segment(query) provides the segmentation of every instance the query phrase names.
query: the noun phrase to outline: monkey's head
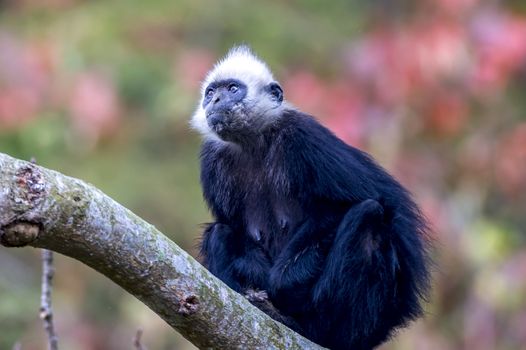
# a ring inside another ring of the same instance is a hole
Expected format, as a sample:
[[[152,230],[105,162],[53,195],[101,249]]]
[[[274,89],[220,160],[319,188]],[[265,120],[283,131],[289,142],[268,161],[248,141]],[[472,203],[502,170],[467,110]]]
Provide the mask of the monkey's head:
[[[224,59],[219,61],[209,73],[202,85],[202,98],[191,121],[192,126],[206,137],[235,142],[255,136],[273,123],[282,115],[284,106],[283,97],[283,90],[275,80],[267,65],[254,55],[247,46],[239,46],[231,49]]]

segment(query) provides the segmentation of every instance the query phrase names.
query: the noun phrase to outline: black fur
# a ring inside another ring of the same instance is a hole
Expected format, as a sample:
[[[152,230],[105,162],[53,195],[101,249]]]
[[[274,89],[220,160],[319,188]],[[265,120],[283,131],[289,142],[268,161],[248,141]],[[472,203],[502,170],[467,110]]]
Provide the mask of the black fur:
[[[423,313],[420,304],[428,286],[428,268],[426,248],[426,223],[405,189],[366,154],[344,143],[311,117],[293,110],[286,110],[279,121],[242,145],[210,140],[204,142],[201,155],[201,179],[205,198],[216,220],[205,230],[200,252],[208,269],[235,290],[242,293],[250,289],[267,291],[271,303],[283,314],[282,318],[271,315],[320,345],[335,349],[370,349],[385,341],[397,327],[403,326]]]

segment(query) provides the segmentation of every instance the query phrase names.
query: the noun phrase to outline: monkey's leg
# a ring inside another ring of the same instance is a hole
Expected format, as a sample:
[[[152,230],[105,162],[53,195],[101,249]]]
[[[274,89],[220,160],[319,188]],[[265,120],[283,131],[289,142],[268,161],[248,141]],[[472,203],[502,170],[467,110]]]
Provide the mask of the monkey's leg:
[[[293,237],[286,245],[275,261],[270,271],[269,283],[270,285],[269,294],[272,301],[278,308],[288,314],[295,314],[299,312],[303,312],[312,308],[310,295],[312,287],[323,268],[324,253],[320,236],[320,232],[325,233],[318,225],[310,220],[306,220],[297,230]]]
[[[283,249],[277,258],[270,272],[271,286],[274,288],[288,288],[298,284],[303,284],[307,280],[312,279],[316,271],[320,269],[318,251],[319,246],[312,228],[315,227],[309,220],[300,226],[292,238]]]
[[[370,299],[370,287],[375,287],[377,282],[393,282],[393,274],[396,269],[397,259],[395,253],[390,245],[389,229],[383,221],[383,209],[377,201],[369,199],[353,206],[343,218],[339,226],[331,249],[328,254],[323,271],[315,286],[314,295],[316,300],[331,299],[340,302],[349,301],[351,297],[356,298],[358,293],[367,293],[364,299]],[[356,288],[361,286],[365,288]]]
[[[386,338],[391,327],[388,312],[396,302],[398,260],[396,252],[391,243],[392,228],[384,221],[384,214],[382,206],[374,200],[369,199],[353,206],[343,218],[338,228],[332,247],[327,256],[324,268],[313,290],[313,300],[321,315],[319,323],[313,327],[325,327],[327,340],[339,348],[337,335],[348,334],[352,343],[358,348],[371,348]]]

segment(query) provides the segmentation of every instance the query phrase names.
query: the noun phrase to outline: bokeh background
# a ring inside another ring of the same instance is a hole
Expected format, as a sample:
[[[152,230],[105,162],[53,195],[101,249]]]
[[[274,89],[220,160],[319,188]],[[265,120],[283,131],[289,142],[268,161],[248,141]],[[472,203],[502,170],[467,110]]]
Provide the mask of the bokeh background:
[[[432,223],[436,262],[433,289],[424,320],[418,321],[381,349],[526,349],[526,1],[455,0],[357,1],[273,0],[262,1],[129,0],[103,1],[61,0],[0,0],[0,151],[22,159],[36,158],[39,164],[88,181],[153,224],[193,255],[201,224],[210,219],[198,186],[198,137],[187,125],[199,97],[199,82],[216,59],[235,43],[249,43],[270,65],[284,87],[286,98],[306,112],[312,113],[347,142],[368,151],[412,191]],[[136,328],[144,329],[143,342],[150,349],[194,349],[159,319],[153,312],[102,276],[70,258],[57,255],[54,309],[62,349],[130,349]],[[45,339],[38,316],[40,272],[39,251],[30,249],[14,250],[0,249],[0,349],[9,349],[18,342],[25,349],[45,349]]]

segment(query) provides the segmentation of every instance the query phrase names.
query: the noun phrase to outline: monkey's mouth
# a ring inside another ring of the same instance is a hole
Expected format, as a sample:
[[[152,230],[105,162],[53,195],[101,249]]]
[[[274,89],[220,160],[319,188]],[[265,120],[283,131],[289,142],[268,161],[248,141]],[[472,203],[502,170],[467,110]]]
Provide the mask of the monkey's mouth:
[[[210,128],[215,132],[219,134],[228,128],[229,113],[224,111],[212,111],[214,112],[207,113],[207,122]]]
[[[228,135],[237,131],[241,125],[239,120],[231,110],[222,110],[218,111],[213,111],[207,114],[207,122],[211,130],[215,132],[219,136],[223,138],[228,137]]]
[[[246,137],[247,134],[250,134],[250,125],[242,104],[237,104],[230,108],[211,108],[207,111],[206,116],[207,123],[211,131],[213,132],[223,140],[232,142],[236,142]]]
[[[213,111],[206,114],[207,121],[208,125],[212,128],[214,128],[219,125],[223,124],[226,118],[228,113],[227,113],[223,111]]]

